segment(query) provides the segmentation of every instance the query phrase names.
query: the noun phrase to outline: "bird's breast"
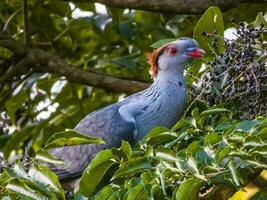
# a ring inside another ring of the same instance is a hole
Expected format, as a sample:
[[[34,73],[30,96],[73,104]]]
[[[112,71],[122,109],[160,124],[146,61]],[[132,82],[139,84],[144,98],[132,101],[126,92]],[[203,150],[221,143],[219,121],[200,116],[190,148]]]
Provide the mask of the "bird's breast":
[[[154,88],[155,91],[151,91],[146,97],[146,104],[142,107],[143,111],[142,114],[138,115],[136,119],[137,134],[138,140],[142,139],[149,131],[155,127],[159,126],[163,126],[168,128],[172,127],[182,114],[184,106],[186,99],[186,88],[184,82],[179,83],[179,81],[174,83],[169,81],[165,85],[161,85]]]

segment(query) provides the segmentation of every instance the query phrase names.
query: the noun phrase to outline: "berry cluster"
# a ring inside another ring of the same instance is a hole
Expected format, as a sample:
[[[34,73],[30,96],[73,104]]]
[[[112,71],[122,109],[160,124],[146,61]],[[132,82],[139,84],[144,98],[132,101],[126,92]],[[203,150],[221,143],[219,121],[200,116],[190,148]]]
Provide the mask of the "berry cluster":
[[[266,43],[263,38],[266,37],[267,29],[262,25],[258,27],[253,27],[242,22],[241,22],[236,33],[236,39],[230,40],[219,36],[214,33],[203,32],[203,37],[210,38],[207,40],[211,41],[210,48],[214,55],[214,59],[206,65],[208,70],[200,78],[198,87],[194,89],[193,95],[198,97],[206,101],[211,105],[222,103],[229,103],[237,107],[237,115],[242,119],[252,119],[259,115],[267,115],[267,68],[266,64],[267,52]],[[218,53],[218,44],[221,40],[225,50],[223,54]]]

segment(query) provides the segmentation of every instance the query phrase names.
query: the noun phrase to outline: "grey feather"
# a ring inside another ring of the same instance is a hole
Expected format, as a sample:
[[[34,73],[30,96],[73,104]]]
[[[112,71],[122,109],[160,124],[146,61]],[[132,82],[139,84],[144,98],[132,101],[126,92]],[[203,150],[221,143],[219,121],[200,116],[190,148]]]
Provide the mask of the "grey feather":
[[[93,144],[89,145],[85,145],[69,146],[51,149],[50,153],[68,162],[68,166],[66,169],[53,166],[52,170],[57,173],[60,179],[63,179],[72,176],[76,176],[80,174],[87,166],[89,162],[94,157],[96,153],[103,149],[111,147],[118,147],[121,140],[126,140],[133,144],[133,137],[132,133],[134,132],[134,124],[128,122],[124,120],[118,112],[118,110],[121,105],[120,102],[104,108],[96,112],[92,113],[85,118],[77,125],[75,129],[81,133],[102,138],[106,143],[102,145],[97,145]]]

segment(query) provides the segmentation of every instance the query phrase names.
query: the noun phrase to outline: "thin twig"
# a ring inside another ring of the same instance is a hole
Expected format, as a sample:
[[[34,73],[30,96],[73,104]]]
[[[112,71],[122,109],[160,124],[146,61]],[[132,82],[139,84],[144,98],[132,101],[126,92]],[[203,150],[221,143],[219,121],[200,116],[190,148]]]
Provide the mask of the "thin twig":
[[[248,67],[244,70],[231,82],[225,86],[225,90],[223,91],[227,91],[227,90],[232,84],[236,82],[249,70],[258,64],[259,61],[267,57],[267,54],[263,54],[262,56],[258,58],[255,62],[251,63],[249,67]],[[223,92],[223,96],[225,93],[226,92]]]
[[[24,58],[17,63],[16,64],[15,66],[11,66],[7,71],[1,78],[0,76],[0,84],[4,84],[5,81],[13,77],[18,74],[19,70],[20,71],[29,64],[31,63],[31,60],[27,57]]]
[[[9,33],[9,29],[10,25],[15,18],[22,10],[23,9],[19,9],[13,13],[7,20],[2,30],[2,32]]]
[[[15,86],[10,88],[9,90],[0,101],[0,107],[2,104],[3,106],[6,101],[8,99],[18,86],[22,84],[30,75],[32,75],[33,72],[30,72],[27,74],[16,83]]]
[[[189,105],[183,115],[182,118],[184,118],[190,109],[196,101],[200,99],[200,98],[206,90],[206,88],[203,88],[202,90],[195,98]],[[210,86],[212,82],[208,82],[210,83],[206,86],[209,87]]]
[[[24,28],[24,44],[28,44],[29,43],[28,28],[28,13],[27,0],[23,0],[22,3],[23,18]]]

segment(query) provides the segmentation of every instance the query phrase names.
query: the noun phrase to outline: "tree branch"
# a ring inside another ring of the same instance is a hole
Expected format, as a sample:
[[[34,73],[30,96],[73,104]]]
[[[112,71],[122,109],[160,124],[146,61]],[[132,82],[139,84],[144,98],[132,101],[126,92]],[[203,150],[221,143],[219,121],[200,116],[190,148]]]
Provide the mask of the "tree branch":
[[[221,200],[225,200],[230,198],[237,190],[237,188],[232,185],[228,184],[230,185],[224,184],[226,185],[219,184],[214,186],[205,193],[201,195],[199,199],[202,200],[214,200],[212,199]],[[245,185],[249,184],[250,183],[255,183],[261,179],[261,176],[259,176],[262,170],[263,169],[258,169],[255,171],[250,173],[242,174],[241,177],[243,178],[244,184]]]
[[[0,46],[9,50],[13,52],[15,53],[13,54],[21,55],[25,55],[26,51],[26,47],[22,44],[15,40],[9,37],[5,34],[4,33],[0,33]]]
[[[69,81],[84,84],[90,85],[96,87],[105,89],[109,91],[119,92],[123,92],[129,94],[142,90],[148,87],[150,85],[147,83],[137,81],[124,79],[111,76],[97,73],[90,72],[82,69],[76,68],[66,64],[65,62],[57,57],[50,54],[51,53],[43,52],[38,50],[36,55],[41,63],[46,66],[42,68],[42,65],[36,67],[36,69],[40,71],[47,72],[61,76],[65,76]]]
[[[70,81],[78,83],[90,85],[96,87],[105,89],[109,91],[120,92],[130,94],[147,88],[151,84],[143,82],[125,79],[112,76],[91,72],[68,65],[63,60],[56,56],[41,49],[37,48],[28,48],[24,45],[17,41],[6,36],[0,34],[0,46],[9,49],[9,50],[24,56],[33,69],[34,71],[50,73],[55,74],[60,76],[64,76]],[[3,80],[1,77],[1,81],[6,80],[6,76]],[[12,69],[12,74],[14,72]]]
[[[229,198],[236,192],[236,188],[232,187],[229,187],[229,185],[218,185],[214,187],[209,191],[198,199],[203,200],[210,200],[214,199],[219,200],[225,200]]]
[[[227,10],[237,6],[241,3],[263,3],[267,1],[263,0],[209,0],[79,0],[75,0],[71,2],[81,2],[100,3],[112,7],[135,9],[146,10],[156,12],[168,13],[187,14],[200,14],[204,12],[210,6],[217,6],[223,10]]]

